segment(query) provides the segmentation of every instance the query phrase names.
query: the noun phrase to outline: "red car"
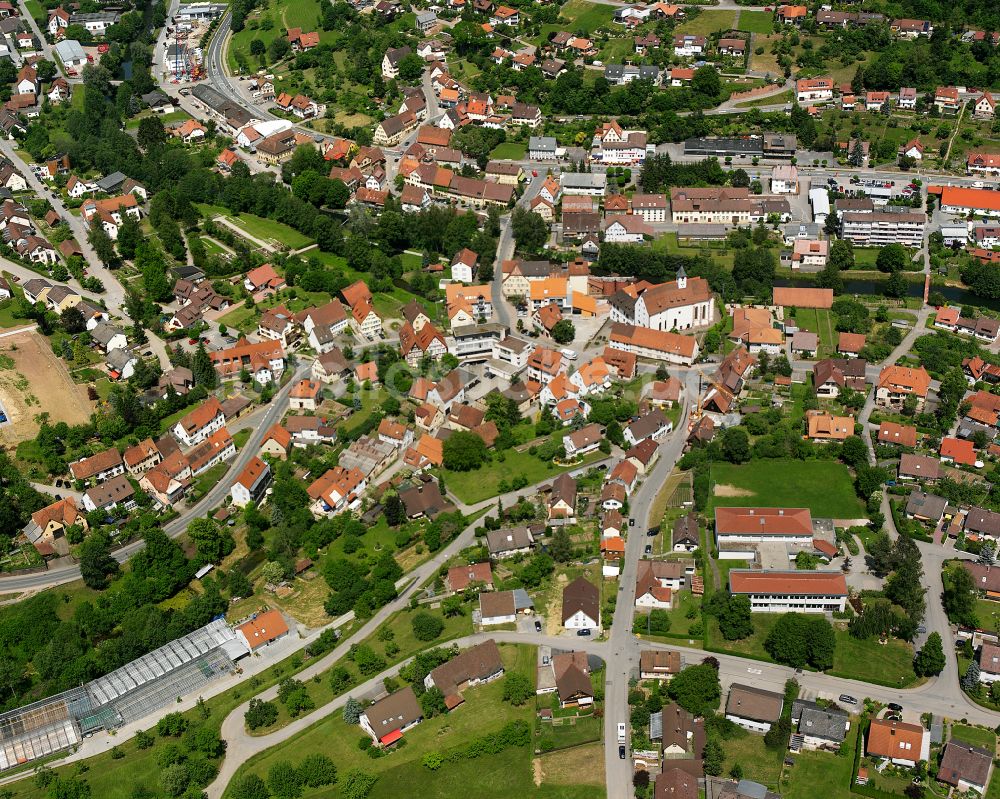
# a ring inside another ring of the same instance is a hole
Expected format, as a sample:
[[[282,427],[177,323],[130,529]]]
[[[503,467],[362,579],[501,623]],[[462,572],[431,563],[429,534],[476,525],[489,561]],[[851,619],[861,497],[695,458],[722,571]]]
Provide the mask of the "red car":
[[[97,48],[98,52],[102,54],[107,53],[109,50],[109,45],[107,44],[100,44]]]
[[[532,176],[534,177],[538,177],[538,173],[537,170],[532,170]]]

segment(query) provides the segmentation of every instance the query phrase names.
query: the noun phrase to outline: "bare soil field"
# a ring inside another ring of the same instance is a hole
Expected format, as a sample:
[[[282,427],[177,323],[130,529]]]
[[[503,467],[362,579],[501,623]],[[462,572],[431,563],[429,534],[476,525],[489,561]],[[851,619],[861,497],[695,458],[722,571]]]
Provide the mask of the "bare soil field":
[[[63,361],[54,355],[47,340],[33,330],[0,339],[0,399],[10,421],[0,426],[0,441],[9,445],[32,438],[38,433],[39,425],[34,419],[39,413],[47,412],[52,423],[63,421],[71,425],[88,422],[94,405],[88,400],[85,387],[74,383]]]
[[[714,488],[714,495],[722,497],[732,497],[751,496],[754,492],[731,485],[725,484],[716,484]]]

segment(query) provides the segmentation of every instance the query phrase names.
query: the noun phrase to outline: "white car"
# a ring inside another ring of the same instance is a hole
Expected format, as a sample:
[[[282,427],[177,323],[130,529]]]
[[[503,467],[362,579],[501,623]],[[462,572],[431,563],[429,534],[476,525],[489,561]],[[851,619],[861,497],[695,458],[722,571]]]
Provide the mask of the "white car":
[[[619,744],[623,744],[626,742],[626,738],[627,728],[625,723],[617,723],[617,732],[618,740]]]

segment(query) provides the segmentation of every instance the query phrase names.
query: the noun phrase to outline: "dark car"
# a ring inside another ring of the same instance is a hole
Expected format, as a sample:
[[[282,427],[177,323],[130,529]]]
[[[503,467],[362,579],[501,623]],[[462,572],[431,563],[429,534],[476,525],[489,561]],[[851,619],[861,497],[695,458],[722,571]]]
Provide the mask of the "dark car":
[[[587,637],[591,636],[591,631],[588,627],[588,629],[582,629],[578,630],[577,635],[580,637]]]
[[[634,518],[630,518],[629,521],[629,527],[634,526],[635,520]]]
[[[620,745],[618,748],[619,755],[620,759],[626,759],[626,748],[624,745]]]
[[[660,530],[659,526],[648,528],[647,532],[647,536],[653,537],[659,534]]]
[[[537,619],[534,623],[534,627],[536,632],[541,632],[542,628],[542,623],[538,620]]]
[[[903,708],[900,704],[892,702],[887,704],[887,708],[892,711],[897,712],[901,712]]]
[[[644,550],[644,554],[648,554],[647,555],[652,553],[652,545],[646,545]]]

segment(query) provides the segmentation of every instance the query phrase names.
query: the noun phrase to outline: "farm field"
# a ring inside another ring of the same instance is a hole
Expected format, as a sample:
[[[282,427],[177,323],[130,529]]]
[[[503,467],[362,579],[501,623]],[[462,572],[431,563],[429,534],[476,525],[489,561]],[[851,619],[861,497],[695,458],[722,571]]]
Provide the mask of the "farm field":
[[[761,459],[745,465],[713,464],[711,472],[713,495],[710,500],[711,507],[737,507],[757,505],[775,507],[808,507],[814,516],[822,518],[850,519],[861,518],[864,514],[864,507],[856,495],[848,468],[833,461],[797,461],[782,459]]]
[[[85,387],[74,383],[63,361],[54,355],[48,341],[35,332],[29,331],[12,335],[0,340],[0,398],[10,422],[0,426],[0,441],[10,445],[32,438],[38,433],[39,425],[34,419],[39,414],[47,412],[52,423],[63,421],[70,425],[85,423],[89,420],[92,409]]]

